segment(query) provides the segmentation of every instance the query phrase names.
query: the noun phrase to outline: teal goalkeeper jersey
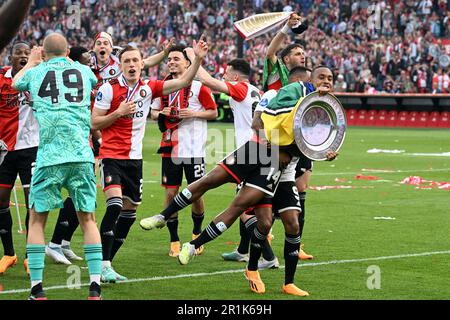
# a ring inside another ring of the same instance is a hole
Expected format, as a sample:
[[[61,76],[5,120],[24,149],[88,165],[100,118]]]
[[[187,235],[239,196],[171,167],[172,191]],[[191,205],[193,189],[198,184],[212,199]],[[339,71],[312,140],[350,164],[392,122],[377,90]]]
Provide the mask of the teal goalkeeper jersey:
[[[77,62],[72,63],[64,57],[52,59],[26,71],[23,77],[16,82],[16,88],[20,91],[29,91],[31,96],[33,110],[39,125],[39,136],[40,140],[38,149],[36,167],[44,167],[73,162],[88,162],[95,163],[89,140],[91,114],[90,109],[90,97],[91,91],[97,80],[90,68]]]

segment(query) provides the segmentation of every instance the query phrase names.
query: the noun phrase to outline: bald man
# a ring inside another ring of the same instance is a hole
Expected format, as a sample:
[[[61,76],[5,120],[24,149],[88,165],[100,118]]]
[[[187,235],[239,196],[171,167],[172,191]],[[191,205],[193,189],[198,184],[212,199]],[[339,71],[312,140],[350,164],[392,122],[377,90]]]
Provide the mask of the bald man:
[[[37,154],[36,167],[32,179],[29,199],[30,217],[27,244],[28,263],[30,272],[31,288],[30,300],[47,300],[42,284],[42,277],[44,268],[45,248],[44,230],[49,211],[63,207],[63,200],[61,196],[61,189],[66,188],[74,204],[84,237],[84,250],[90,276],[89,300],[101,300],[100,280],[102,252],[100,235],[95,222],[94,213],[96,202],[96,182],[94,174],[94,158],[88,139],[90,128],[90,93],[97,80],[90,68],[66,58],[69,52],[66,39],[62,35],[54,33],[46,37],[42,48],[34,48],[27,64],[14,78],[13,87],[19,91],[29,91],[32,98],[35,115],[39,125],[39,135],[40,141]]]
[[[5,48],[14,37],[28,12],[32,0],[9,0],[0,10],[0,52]]]

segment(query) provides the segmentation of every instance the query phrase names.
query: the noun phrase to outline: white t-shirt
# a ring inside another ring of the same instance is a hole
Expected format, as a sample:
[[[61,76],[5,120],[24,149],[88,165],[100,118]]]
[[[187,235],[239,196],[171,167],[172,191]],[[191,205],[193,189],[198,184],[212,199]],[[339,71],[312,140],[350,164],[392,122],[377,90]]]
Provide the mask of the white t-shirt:
[[[253,133],[252,128],[253,110],[259,102],[261,97],[262,92],[259,89],[247,82],[226,82],[230,95],[230,106],[233,112],[235,132],[236,148],[238,148],[246,143],[252,137]]]

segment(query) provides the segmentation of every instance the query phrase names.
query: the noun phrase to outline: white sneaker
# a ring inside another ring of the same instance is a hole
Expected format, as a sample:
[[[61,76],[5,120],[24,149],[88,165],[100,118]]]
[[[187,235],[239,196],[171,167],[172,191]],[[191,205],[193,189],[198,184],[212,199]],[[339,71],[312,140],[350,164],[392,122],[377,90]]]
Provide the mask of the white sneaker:
[[[237,250],[237,249],[232,252],[228,253],[224,253],[222,254],[222,258],[226,261],[249,262],[249,255],[248,253],[244,254],[239,253]]]
[[[189,262],[194,256],[196,251],[195,246],[188,242],[182,245],[182,248],[178,256],[178,260],[181,265],[185,265],[189,263]]]
[[[69,246],[62,246],[61,248],[64,255],[68,260],[73,260],[82,261],[83,259],[83,258],[78,256],[73,252]]]
[[[279,268],[279,262],[277,257],[270,261],[268,261],[263,258],[258,261],[258,269],[274,269]]]
[[[53,259],[55,263],[69,265],[73,264],[65,257],[63,252],[62,251],[61,247],[51,247],[47,245],[45,248],[45,252],[47,256]]]
[[[167,221],[165,220],[163,215],[158,214],[141,220],[140,223],[141,228],[143,228],[145,230],[151,230],[157,228],[162,228],[166,225]]]
[[[123,281],[128,280],[128,278],[122,275],[121,275],[114,270],[115,269],[111,268],[113,272],[115,275],[117,281]]]

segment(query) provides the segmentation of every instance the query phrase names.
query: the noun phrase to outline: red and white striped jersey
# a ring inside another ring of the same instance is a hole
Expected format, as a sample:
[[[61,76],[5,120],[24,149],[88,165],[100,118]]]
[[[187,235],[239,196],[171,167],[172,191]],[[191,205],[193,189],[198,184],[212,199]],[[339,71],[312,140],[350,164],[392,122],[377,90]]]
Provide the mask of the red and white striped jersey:
[[[131,115],[125,116],[118,119],[109,127],[102,129],[102,144],[100,148],[99,158],[124,159],[133,159],[138,160],[142,159],[142,141],[144,137],[147,117],[151,107],[152,100],[162,95],[164,81],[159,81],[155,80],[145,81],[141,80],[132,88],[128,86],[122,74],[121,76],[108,82],[101,86],[98,92],[94,107],[103,110],[108,110],[107,115],[116,111],[121,103],[126,100],[130,101],[133,100],[136,104],[136,112]]]
[[[20,93],[12,88],[12,69],[9,67],[0,68],[0,139],[6,143],[9,151],[20,150],[39,146],[39,127],[29,103],[30,97],[28,92]]]
[[[233,112],[235,132],[236,148],[238,148],[243,145],[252,137],[253,133],[252,128],[251,130],[254,109],[260,100],[262,93],[259,89],[247,82],[226,82],[230,93],[230,106]]]
[[[172,151],[170,154],[166,153],[161,154],[163,157],[184,158],[204,158],[207,136],[207,119],[192,118],[190,119],[183,119],[178,125],[175,130],[171,130],[171,139]],[[185,104],[188,109],[195,111],[215,110],[217,107],[210,89],[202,84],[200,81],[194,80],[191,85],[188,104],[182,103],[183,95],[180,91],[170,94],[175,99],[169,99],[171,106],[177,106],[179,111]],[[154,100],[152,107],[153,110],[163,110],[161,98]],[[162,136],[164,141],[165,134]]]
[[[110,80],[118,77],[122,72],[120,68],[120,62],[118,58],[114,55],[110,54],[110,60],[108,64],[102,67],[98,67],[96,57],[93,57],[93,65],[96,67],[92,69],[92,70],[96,76],[99,82],[100,82],[104,83]]]

